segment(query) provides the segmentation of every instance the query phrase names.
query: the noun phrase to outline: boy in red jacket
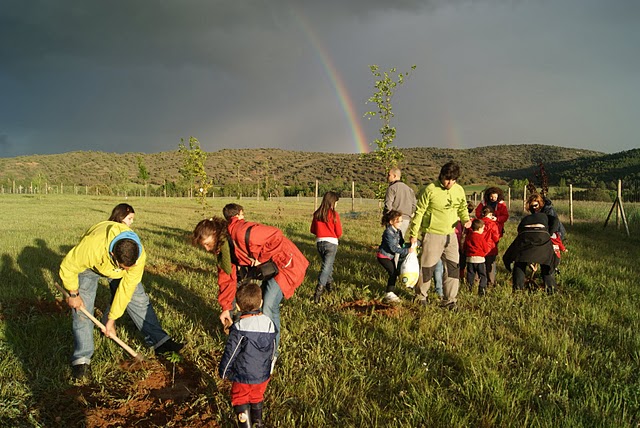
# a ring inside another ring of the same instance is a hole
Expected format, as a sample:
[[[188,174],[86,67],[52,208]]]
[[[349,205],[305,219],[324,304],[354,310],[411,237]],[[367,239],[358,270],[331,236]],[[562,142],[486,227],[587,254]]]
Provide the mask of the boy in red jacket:
[[[472,289],[477,272],[479,279],[479,286],[478,293],[482,296],[486,294],[487,280],[487,276],[485,262],[485,257],[490,249],[489,241],[484,233],[485,225],[481,219],[473,219],[470,230],[467,230],[466,238],[464,244],[467,270],[466,279],[469,288]]]

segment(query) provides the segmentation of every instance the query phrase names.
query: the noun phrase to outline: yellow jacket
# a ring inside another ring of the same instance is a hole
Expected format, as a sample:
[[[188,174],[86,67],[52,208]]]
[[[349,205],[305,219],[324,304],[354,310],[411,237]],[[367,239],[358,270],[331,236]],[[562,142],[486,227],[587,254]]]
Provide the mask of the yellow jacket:
[[[104,277],[115,279],[122,278],[112,305],[108,317],[115,320],[122,316],[137,286],[141,282],[146,261],[146,252],[140,244],[141,251],[136,264],[127,270],[119,268],[110,254],[110,244],[117,236],[123,232],[133,233],[129,227],[124,224],[110,221],[103,221],[90,228],[75,247],[70,250],[61,263],[59,274],[65,289],[72,291],[78,290],[79,286],[78,275],[88,269]]]

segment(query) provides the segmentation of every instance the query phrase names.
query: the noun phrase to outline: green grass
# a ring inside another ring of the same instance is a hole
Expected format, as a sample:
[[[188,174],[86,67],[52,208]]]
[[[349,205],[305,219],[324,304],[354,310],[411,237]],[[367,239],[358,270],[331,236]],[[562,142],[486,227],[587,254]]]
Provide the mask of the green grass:
[[[311,301],[320,264],[309,228],[313,199],[268,201],[242,200],[248,219],[281,227],[311,261],[306,280],[291,299],[283,302],[281,356],[266,394],[265,413],[269,426],[419,427],[424,426],[532,427],[637,426],[640,422],[640,288],[637,281],[638,237],[638,206],[626,206],[632,237],[612,225],[601,227],[611,205],[586,204],[574,207],[575,225],[569,225],[565,203],[556,204],[569,233],[567,254],[563,255],[558,293],[550,297],[542,293],[512,294],[508,274],[499,263],[498,286],[484,299],[461,288],[458,313],[443,311],[434,304],[422,309],[412,304],[410,293],[400,290],[403,301],[396,311],[356,311],[342,305],[359,300],[370,303],[382,297],[387,276],[375,260],[375,249],[381,237],[377,201],[357,200],[353,214],[348,198],[338,204],[344,228],[334,271],[336,289],[315,306]],[[70,316],[52,305],[57,294],[52,285],[61,259],[90,225],[106,218],[119,199],[106,197],[2,195],[0,318],[0,426],[72,426],[89,406],[70,404],[69,358],[73,347]],[[228,400],[228,384],[217,377],[217,365],[225,338],[218,321],[217,286],[211,257],[188,243],[190,232],[201,217],[195,199],[130,198],[137,213],[133,227],[140,235],[149,255],[144,283],[166,331],[188,344],[182,353],[190,368],[201,373],[205,387],[193,401],[207,404],[222,426],[232,426]],[[119,364],[127,358],[117,346],[96,331],[96,351],[92,365],[101,403],[116,407],[132,399],[121,393],[123,385],[136,384],[146,373],[124,371]],[[152,359],[130,321],[118,322],[118,335],[135,349]],[[504,250],[515,236],[516,218],[509,222],[500,249]],[[217,215],[230,199],[212,199],[209,212]],[[96,305],[103,308],[109,292],[101,286]]]

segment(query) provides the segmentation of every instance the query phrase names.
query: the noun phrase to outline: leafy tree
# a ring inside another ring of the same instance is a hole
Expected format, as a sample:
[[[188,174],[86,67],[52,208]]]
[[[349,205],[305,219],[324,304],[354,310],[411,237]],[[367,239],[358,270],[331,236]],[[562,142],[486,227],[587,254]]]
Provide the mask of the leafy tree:
[[[206,213],[207,207],[207,196],[209,191],[213,185],[212,180],[208,178],[205,168],[207,153],[201,150],[200,144],[197,138],[193,137],[189,137],[189,146],[187,148],[182,137],[179,146],[179,151],[183,156],[183,165],[180,171],[181,174],[190,185],[190,190],[192,193],[195,189],[196,198],[202,209],[203,217]]]
[[[397,86],[403,84],[405,79],[409,76],[409,72],[399,73],[394,77],[397,68],[392,68],[387,71],[380,71],[379,65],[370,65],[369,68],[374,77],[375,81],[374,86],[375,90],[372,96],[367,100],[367,104],[372,103],[377,106],[377,111],[369,111],[364,114],[369,120],[373,117],[379,117],[382,125],[379,129],[380,136],[372,142],[377,146],[373,154],[374,158],[383,165],[385,174],[389,169],[398,165],[403,159],[404,155],[397,147],[393,145],[396,135],[396,128],[391,125],[391,120],[395,115],[393,111],[392,99],[395,93]],[[385,183],[378,183],[377,197],[381,200],[386,189]],[[417,65],[413,65],[410,70],[415,70]]]
[[[145,196],[148,196],[148,181],[150,177],[150,175],[146,166],[144,163],[142,156],[138,156],[137,158],[138,172],[138,177],[142,182],[145,188]]]

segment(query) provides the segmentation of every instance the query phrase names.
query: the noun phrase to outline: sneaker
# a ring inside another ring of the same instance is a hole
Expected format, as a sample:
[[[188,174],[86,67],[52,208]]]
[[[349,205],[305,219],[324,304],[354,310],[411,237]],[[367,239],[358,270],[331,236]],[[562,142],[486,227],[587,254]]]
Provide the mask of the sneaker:
[[[384,301],[390,303],[395,303],[400,302],[400,298],[393,292],[387,292],[384,298]]]
[[[79,364],[77,365],[73,365],[72,368],[72,378],[76,380],[90,380],[91,378],[91,369],[89,364]]]
[[[170,339],[165,342],[161,345],[156,348],[155,351],[156,355],[167,353],[175,352],[179,352],[184,346],[184,344],[177,342],[170,338]]]
[[[327,292],[331,292],[333,288],[332,289],[333,285],[332,283],[327,283],[325,286],[326,293]]]

